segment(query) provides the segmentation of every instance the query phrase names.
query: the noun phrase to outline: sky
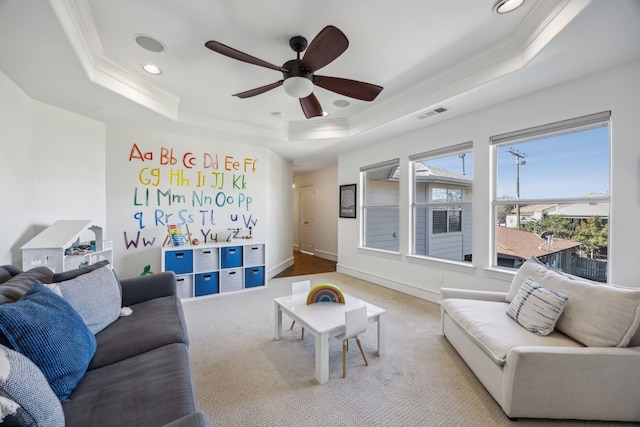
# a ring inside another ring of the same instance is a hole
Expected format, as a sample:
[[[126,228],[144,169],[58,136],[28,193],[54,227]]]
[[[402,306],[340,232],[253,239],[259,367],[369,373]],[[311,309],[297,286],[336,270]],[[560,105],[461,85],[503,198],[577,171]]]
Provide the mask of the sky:
[[[505,196],[516,198],[516,179],[517,175],[516,156],[510,154],[509,149],[525,154],[519,167],[520,199],[581,197],[593,192],[609,194],[609,127],[600,127],[518,144],[508,144],[497,148],[498,169],[496,194],[498,198]]]
[[[593,192],[609,194],[609,127],[600,127],[527,142],[497,146],[497,162],[498,166],[496,194],[498,198],[507,197],[516,198],[516,157],[508,152],[510,150],[524,154],[519,167],[520,198],[527,199],[556,198],[568,198],[581,197]],[[463,159],[456,154],[431,160],[425,163],[454,172],[462,173]],[[470,151],[464,158],[465,175],[473,177],[473,157]]]

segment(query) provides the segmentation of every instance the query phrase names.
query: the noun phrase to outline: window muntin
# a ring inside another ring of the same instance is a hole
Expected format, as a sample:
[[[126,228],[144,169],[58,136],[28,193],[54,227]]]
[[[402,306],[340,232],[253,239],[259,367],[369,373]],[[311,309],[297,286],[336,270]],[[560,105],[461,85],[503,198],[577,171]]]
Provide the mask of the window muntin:
[[[465,143],[444,149],[411,156],[413,197],[412,210],[412,254],[459,261],[470,261],[472,256],[472,162],[472,143]]]
[[[495,246],[493,261],[495,266],[517,268],[531,255],[555,269],[597,281],[607,282],[607,268],[609,203],[609,154],[610,150],[609,125],[609,111],[499,136],[492,138],[494,157],[494,226]]]
[[[367,248],[395,252],[399,252],[399,182],[397,171],[400,160],[396,159],[391,161],[361,168],[361,179],[363,191],[362,221],[362,245]]]

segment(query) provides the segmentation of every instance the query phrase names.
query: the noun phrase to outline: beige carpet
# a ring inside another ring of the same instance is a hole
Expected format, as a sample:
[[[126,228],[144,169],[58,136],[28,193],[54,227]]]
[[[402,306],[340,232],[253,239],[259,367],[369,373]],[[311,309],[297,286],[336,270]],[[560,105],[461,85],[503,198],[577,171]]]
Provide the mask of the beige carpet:
[[[267,288],[185,302],[184,306],[191,340],[190,345],[196,391],[200,409],[209,416],[214,426],[509,426],[630,425],[624,423],[568,422],[545,420],[530,420],[510,421],[440,333],[440,306],[336,272],[305,276],[271,279]],[[332,338],[330,353],[330,378],[328,384],[320,385],[315,381],[313,336],[306,334],[304,340],[300,340],[300,326],[289,332],[290,320],[284,317],[284,338],[279,341],[274,340],[274,298],[291,293],[291,282],[307,277],[314,283],[332,283],[349,293],[387,309],[387,353],[381,357],[376,356],[376,328],[373,324],[361,338],[369,363],[368,368],[364,365],[356,345],[350,346],[346,378],[342,379],[341,342]]]

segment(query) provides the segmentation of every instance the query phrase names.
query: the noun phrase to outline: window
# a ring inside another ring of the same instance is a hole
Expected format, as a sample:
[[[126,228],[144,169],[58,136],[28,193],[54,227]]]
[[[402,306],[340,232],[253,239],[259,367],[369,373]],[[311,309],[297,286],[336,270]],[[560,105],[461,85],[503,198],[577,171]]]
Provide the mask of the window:
[[[448,148],[410,156],[413,179],[413,193],[412,214],[413,254],[459,261],[471,261],[472,233],[472,143],[465,143]]]
[[[361,168],[361,177],[363,192],[363,243],[364,247],[395,252],[399,252],[399,243],[398,239],[399,229],[399,182],[397,170],[399,163],[399,159]]]
[[[609,126],[610,112],[605,112],[491,137],[495,165],[493,206],[495,222],[494,229],[495,242],[494,265],[517,268],[532,255],[552,268],[592,280],[607,282],[607,268],[609,209],[609,157],[610,147]]]

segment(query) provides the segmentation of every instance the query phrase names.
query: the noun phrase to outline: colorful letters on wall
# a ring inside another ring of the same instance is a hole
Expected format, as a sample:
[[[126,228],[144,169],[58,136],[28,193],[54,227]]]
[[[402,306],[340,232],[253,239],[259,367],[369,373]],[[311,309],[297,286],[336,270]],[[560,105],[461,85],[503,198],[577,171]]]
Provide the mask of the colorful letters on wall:
[[[123,232],[124,244],[127,251],[149,246],[161,246],[167,233],[167,226],[173,224],[189,230],[192,238],[204,243],[214,240],[223,241],[236,229],[237,237],[254,235],[259,220],[252,212],[260,166],[258,159],[250,157],[241,157],[225,154],[191,151],[165,147],[153,150],[146,150],[134,142],[130,149],[128,160],[129,166],[135,169],[137,176],[131,187],[126,189],[130,194],[133,211],[130,218],[130,226]]]

